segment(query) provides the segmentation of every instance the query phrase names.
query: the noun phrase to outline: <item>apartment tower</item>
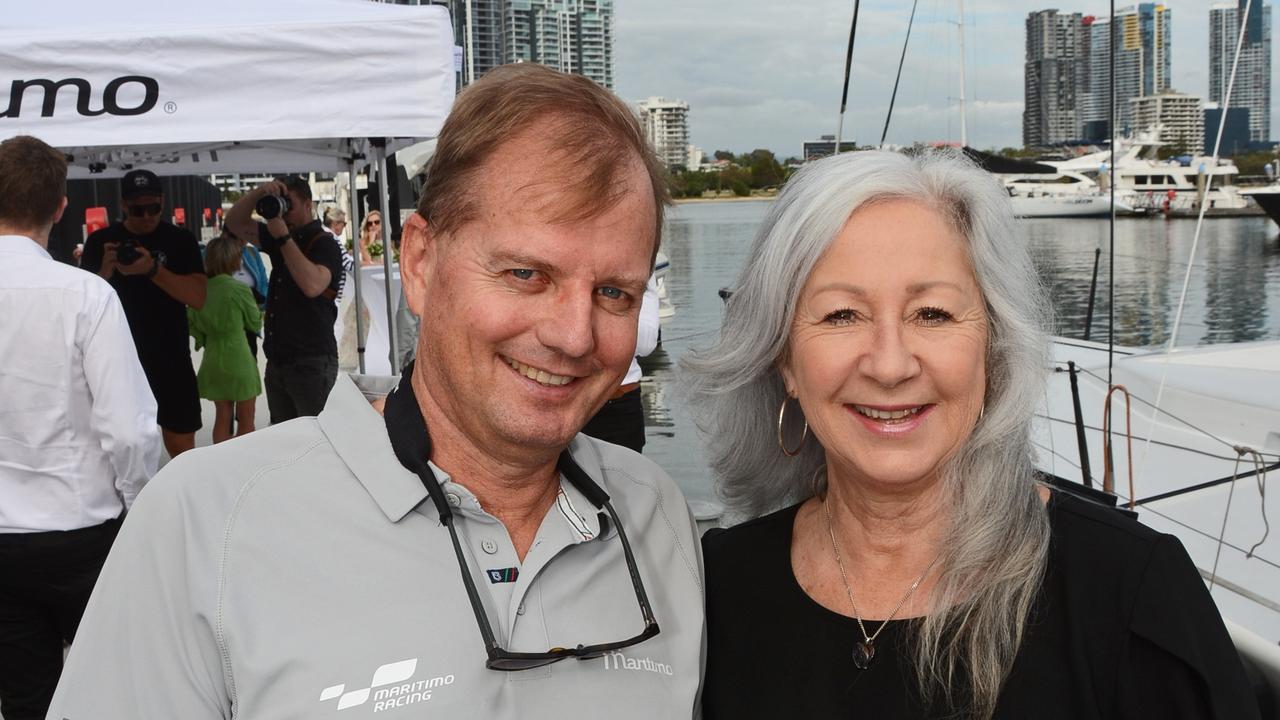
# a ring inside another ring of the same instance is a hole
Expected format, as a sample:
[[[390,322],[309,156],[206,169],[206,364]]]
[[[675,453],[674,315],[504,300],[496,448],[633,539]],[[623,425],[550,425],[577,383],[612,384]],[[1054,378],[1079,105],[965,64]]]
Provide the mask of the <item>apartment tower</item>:
[[[1271,7],[1257,0],[1253,0],[1244,29],[1244,35],[1234,84],[1228,106],[1232,108],[1243,107],[1248,109],[1249,139],[1254,142],[1264,142],[1270,139],[1271,37]],[[1250,0],[1238,0],[1238,3],[1222,3],[1211,6],[1209,21],[1209,101],[1222,104],[1227,89],[1245,10]]]

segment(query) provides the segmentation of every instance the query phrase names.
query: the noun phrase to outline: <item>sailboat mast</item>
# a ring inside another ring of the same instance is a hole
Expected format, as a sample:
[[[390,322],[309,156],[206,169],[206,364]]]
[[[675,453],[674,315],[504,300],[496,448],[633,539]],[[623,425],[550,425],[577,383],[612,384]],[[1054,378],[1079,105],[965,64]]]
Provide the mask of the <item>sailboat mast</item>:
[[[959,36],[960,63],[959,70],[959,100],[961,147],[968,147],[967,136],[965,86],[965,59],[964,6],[963,0],[958,0],[959,18],[957,25]]]
[[[860,0],[854,0],[853,13],[847,49],[845,71],[836,137],[833,154],[839,155],[841,149],[844,114],[846,110],[852,58]]]

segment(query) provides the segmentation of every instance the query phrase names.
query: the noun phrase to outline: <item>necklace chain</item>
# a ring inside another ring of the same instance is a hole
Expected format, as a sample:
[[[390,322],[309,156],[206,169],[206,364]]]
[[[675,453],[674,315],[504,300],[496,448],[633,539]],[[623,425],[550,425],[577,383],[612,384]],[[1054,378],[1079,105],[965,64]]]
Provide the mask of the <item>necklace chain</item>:
[[[836,536],[828,504],[829,493],[822,501],[828,532],[846,594],[858,625],[860,631],[867,646],[873,646],[875,640],[911,597],[941,557],[940,552],[913,583],[886,619],[882,621],[874,634],[868,634],[861,615],[856,606],[850,584],[848,580]]]

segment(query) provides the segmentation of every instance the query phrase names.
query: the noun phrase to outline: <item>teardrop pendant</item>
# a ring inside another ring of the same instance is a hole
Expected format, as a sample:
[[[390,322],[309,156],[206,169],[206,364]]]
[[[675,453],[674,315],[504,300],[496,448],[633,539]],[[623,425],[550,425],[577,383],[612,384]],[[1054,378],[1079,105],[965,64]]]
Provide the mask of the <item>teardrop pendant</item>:
[[[853,660],[856,667],[861,670],[865,670],[869,668],[875,657],[875,648],[872,642],[859,640],[855,644],[853,655]]]

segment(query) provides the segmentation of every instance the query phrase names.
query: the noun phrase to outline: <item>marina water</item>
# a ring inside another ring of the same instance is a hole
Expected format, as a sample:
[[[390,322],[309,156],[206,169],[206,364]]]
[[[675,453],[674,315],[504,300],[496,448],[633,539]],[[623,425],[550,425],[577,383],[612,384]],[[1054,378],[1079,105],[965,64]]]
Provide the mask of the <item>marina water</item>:
[[[669,212],[662,246],[672,263],[665,282],[676,313],[662,324],[662,346],[642,362],[645,372],[643,391],[647,430],[645,454],[656,461],[680,484],[695,509],[716,498],[701,443],[678,382],[677,361],[691,348],[709,346],[718,332],[723,304],[716,291],[734,282],[771,200],[679,204]],[[1177,346],[1280,339],[1280,228],[1267,217],[1205,219],[1177,340]],[[1134,218],[1115,221],[1115,323],[1117,344],[1134,346],[1166,345],[1174,320],[1196,226],[1194,218],[1173,220]],[[1108,219],[1040,219],[1017,221],[1053,300],[1058,335],[1083,338],[1095,249],[1102,248],[1092,339],[1107,342]]]

